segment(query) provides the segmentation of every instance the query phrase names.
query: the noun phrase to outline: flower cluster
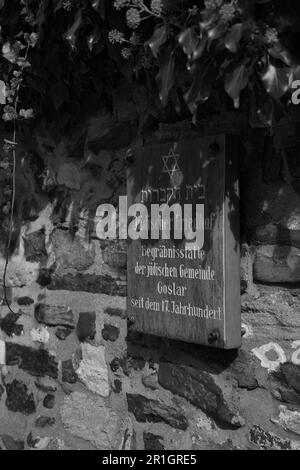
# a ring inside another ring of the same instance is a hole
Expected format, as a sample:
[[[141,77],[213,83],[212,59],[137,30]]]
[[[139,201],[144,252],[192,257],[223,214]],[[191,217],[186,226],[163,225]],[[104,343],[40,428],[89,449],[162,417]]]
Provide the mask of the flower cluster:
[[[230,21],[234,18],[236,11],[236,10],[235,6],[231,3],[227,4],[225,4],[221,7],[219,12],[220,14],[221,19],[225,22],[229,22]]]
[[[206,9],[214,10],[215,9],[220,8],[223,3],[223,0],[205,0],[204,4],[205,4]]]
[[[124,34],[118,30],[116,29],[112,29],[108,34],[108,38],[110,43],[113,44],[121,44],[124,42],[125,42]]]
[[[127,7],[126,18],[127,24],[129,28],[134,29],[138,28],[143,20],[151,16],[160,18],[162,14],[163,8],[163,0],[151,0],[150,7],[147,6],[144,2],[144,0],[114,0],[114,7],[117,11]]]
[[[138,10],[135,8],[130,8],[126,13],[126,19],[127,23],[130,28],[135,29],[139,27],[141,22],[141,16],[139,10]]]
[[[70,0],[64,0],[62,4],[62,8],[67,11],[71,11],[73,4],[72,6],[72,1]]]
[[[128,0],[115,0],[114,3],[114,7],[116,10],[120,10],[126,6],[128,5]]]
[[[132,55],[132,49],[126,47],[121,50],[121,56],[124,58],[122,59],[128,60]]]
[[[10,121],[17,119],[18,116],[16,111],[15,108],[10,105],[5,105],[4,108],[2,118],[5,122]]]
[[[268,28],[265,34],[265,41],[270,45],[277,43],[279,41],[278,34],[277,30],[273,28]]]
[[[150,7],[152,12],[157,16],[161,16],[163,7],[162,0],[152,0],[151,3]]]

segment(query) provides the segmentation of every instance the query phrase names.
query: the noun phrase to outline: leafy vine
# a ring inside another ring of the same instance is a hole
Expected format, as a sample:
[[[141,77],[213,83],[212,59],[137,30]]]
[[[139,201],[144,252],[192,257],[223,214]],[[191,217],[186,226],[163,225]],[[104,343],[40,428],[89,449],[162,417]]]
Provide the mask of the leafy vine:
[[[298,0],[173,0],[0,0],[0,90],[1,128],[5,137],[0,150],[0,171],[8,173],[2,190],[4,201],[0,209],[1,223],[8,231],[7,262],[14,220],[15,193],[17,158],[17,145],[22,135],[28,135],[37,121],[43,120],[54,133],[70,133],[74,125],[90,116],[102,107],[113,109],[118,92],[126,90],[129,101],[135,92],[134,102],[138,102],[137,115],[142,113],[140,129],[146,122],[155,107],[156,118],[164,107],[179,118],[191,116],[195,123],[202,108],[211,102],[225,102],[227,108],[237,108],[244,103],[256,107],[257,115],[266,127],[272,127],[276,114],[276,109],[287,110],[291,104],[292,83],[300,79],[300,53],[298,49],[300,30],[300,9]]]

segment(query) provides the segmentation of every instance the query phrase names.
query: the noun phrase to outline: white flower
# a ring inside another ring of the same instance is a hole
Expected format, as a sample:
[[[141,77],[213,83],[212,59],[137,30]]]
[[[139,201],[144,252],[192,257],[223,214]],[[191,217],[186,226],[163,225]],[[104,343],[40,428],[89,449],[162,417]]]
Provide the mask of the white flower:
[[[116,10],[119,10],[123,8],[128,5],[128,0],[115,0],[114,2],[114,6]]]
[[[208,9],[214,9],[218,8],[222,5],[223,1],[224,0],[205,0],[205,7]]]
[[[220,10],[220,15],[223,20],[227,22],[232,20],[233,19],[236,12],[236,9],[234,5],[230,4],[226,4],[222,6]]]
[[[274,44],[278,42],[279,41],[278,34],[277,30],[273,28],[268,28],[265,34],[265,39],[268,44]]]
[[[127,60],[128,59],[129,59],[132,54],[131,50],[128,48],[123,48],[121,52],[122,57]]]
[[[116,29],[109,31],[108,37],[109,41],[113,44],[121,44],[125,41],[124,34]]]
[[[150,7],[152,11],[155,15],[160,16],[162,12],[163,7],[162,0],[152,0],[151,3]]]
[[[131,8],[127,11],[126,16],[126,18],[128,26],[133,29],[135,29],[140,26],[141,21],[141,17],[139,11],[135,8]]]

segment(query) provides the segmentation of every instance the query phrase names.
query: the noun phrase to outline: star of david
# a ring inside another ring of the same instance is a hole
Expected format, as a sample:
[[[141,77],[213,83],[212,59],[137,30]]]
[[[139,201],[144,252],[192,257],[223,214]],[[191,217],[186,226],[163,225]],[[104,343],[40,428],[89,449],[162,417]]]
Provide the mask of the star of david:
[[[168,173],[169,177],[171,178],[176,172],[180,171],[180,168],[178,162],[180,155],[175,153],[173,148],[171,148],[168,155],[162,157],[163,162],[164,166],[162,172],[164,173]]]

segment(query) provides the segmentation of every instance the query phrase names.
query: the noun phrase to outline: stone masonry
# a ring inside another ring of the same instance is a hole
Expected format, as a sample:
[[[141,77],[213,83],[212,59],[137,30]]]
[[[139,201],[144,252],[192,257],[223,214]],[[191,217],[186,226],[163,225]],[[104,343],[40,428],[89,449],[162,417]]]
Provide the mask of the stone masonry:
[[[31,206],[34,213],[29,217],[24,201],[19,200],[20,216],[19,232],[15,234],[16,245],[11,257],[7,277],[7,293],[14,315],[6,306],[2,288],[0,292],[0,449],[150,449],[154,450],[217,449],[300,449],[300,174],[295,163],[298,142],[287,151],[285,173],[280,164],[274,175],[256,161],[263,150],[263,132],[259,134],[249,152],[253,157],[247,167],[241,169],[242,223],[242,348],[238,351],[221,351],[135,333],[128,328],[126,306],[126,243],[99,241],[95,234],[95,210],[103,202],[117,203],[117,196],[125,194],[128,148],[135,139],[134,123],[125,121],[114,126],[110,115],[101,114],[88,122],[85,136],[62,137],[59,144],[43,131],[37,135],[32,155],[40,160],[40,171],[30,164],[20,171],[19,179],[25,188],[29,181],[34,182]],[[169,127],[164,133],[178,136],[178,128]],[[4,273],[4,256],[0,260],[0,274]]]

